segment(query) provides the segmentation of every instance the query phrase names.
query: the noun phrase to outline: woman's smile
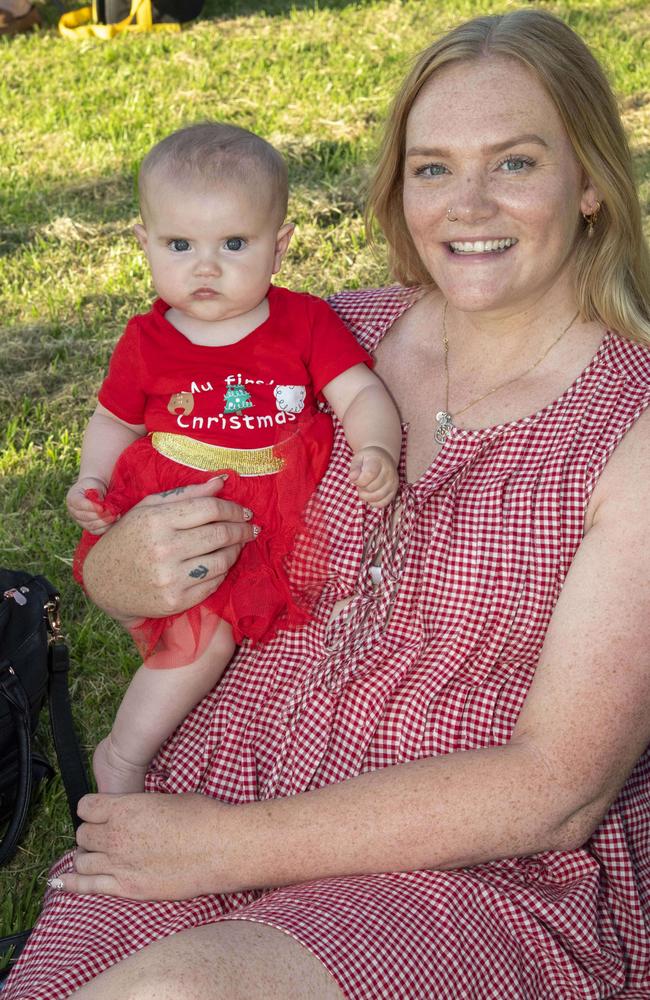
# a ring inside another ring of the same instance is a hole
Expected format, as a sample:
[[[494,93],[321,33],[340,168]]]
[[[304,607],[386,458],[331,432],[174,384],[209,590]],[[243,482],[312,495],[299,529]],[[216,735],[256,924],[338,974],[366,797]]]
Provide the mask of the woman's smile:
[[[448,245],[452,253],[458,255],[481,255],[498,253],[502,253],[519,242],[514,238],[508,237],[506,238],[450,241]]]

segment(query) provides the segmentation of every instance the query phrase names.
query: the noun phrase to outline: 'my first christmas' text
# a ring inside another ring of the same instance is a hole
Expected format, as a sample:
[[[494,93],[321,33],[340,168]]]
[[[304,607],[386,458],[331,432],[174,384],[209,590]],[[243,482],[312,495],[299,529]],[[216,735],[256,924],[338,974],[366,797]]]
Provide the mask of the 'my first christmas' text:
[[[240,415],[236,413],[222,414],[207,417],[199,416],[190,417],[179,413],[176,418],[177,425],[184,430],[198,430],[215,428],[224,430],[228,429],[237,430],[244,428],[252,430],[284,424],[297,420],[297,415],[291,412],[279,411],[273,414],[255,415],[245,413]]]

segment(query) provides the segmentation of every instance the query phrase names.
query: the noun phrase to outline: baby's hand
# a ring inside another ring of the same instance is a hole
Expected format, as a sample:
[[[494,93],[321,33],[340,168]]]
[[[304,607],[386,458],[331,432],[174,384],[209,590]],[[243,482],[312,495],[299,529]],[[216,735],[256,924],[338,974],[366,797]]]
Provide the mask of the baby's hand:
[[[103,534],[114,520],[109,514],[101,512],[100,506],[86,495],[86,490],[94,490],[101,500],[106,494],[106,484],[101,480],[89,477],[85,477],[77,481],[69,490],[66,497],[68,512],[78,525],[89,532],[99,535]]]
[[[350,479],[357,488],[360,498],[372,506],[381,508],[387,506],[395,497],[399,483],[396,465],[390,454],[381,447],[364,447],[354,455],[350,468]]]

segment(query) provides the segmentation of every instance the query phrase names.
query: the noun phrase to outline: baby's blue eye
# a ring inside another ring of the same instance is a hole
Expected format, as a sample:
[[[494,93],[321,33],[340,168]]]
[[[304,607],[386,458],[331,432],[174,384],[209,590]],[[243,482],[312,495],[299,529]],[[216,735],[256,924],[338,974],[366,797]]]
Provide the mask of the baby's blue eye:
[[[226,249],[230,251],[238,251],[242,250],[246,246],[244,238],[234,237],[226,240],[225,245]]]
[[[187,252],[190,248],[190,244],[188,240],[184,239],[173,239],[168,243],[169,248],[176,252]]]

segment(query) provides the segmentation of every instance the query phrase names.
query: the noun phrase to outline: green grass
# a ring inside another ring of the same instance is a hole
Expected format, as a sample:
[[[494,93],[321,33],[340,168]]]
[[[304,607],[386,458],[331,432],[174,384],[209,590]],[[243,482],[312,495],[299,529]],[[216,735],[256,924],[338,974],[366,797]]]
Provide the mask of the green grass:
[[[55,9],[45,8],[49,30],[1,42],[0,115],[3,140],[0,147],[0,564],[45,572],[62,590],[64,622],[72,645],[74,711],[83,742],[90,749],[106,731],[137,658],[128,639],[85,600],[71,580],[70,563],[77,532],[64,513],[64,495],[75,474],[80,437],[112,345],[129,315],[146,308],[152,296],[148,273],[130,230],[137,217],[133,183],[138,161],[153,142],[179,125],[207,117],[229,119],[259,132],[280,147],[289,162],[292,193],[290,213],[298,228],[281,277],[285,284],[323,294],[340,287],[379,283],[386,279],[384,263],[365,246],[362,219],[364,188],[384,111],[412,56],[436,34],[474,13],[501,11],[510,5],[479,0],[386,0],[284,4],[209,0],[204,17],[178,35],[130,36],[110,42],[68,42],[54,34]],[[650,15],[646,0],[616,3],[569,0],[544,4],[579,30],[608,67],[632,138],[645,206],[650,206]],[[32,811],[30,828],[14,861],[0,873],[0,935],[19,929],[35,919],[49,861],[73,842],[59,779],[47,788]]]

